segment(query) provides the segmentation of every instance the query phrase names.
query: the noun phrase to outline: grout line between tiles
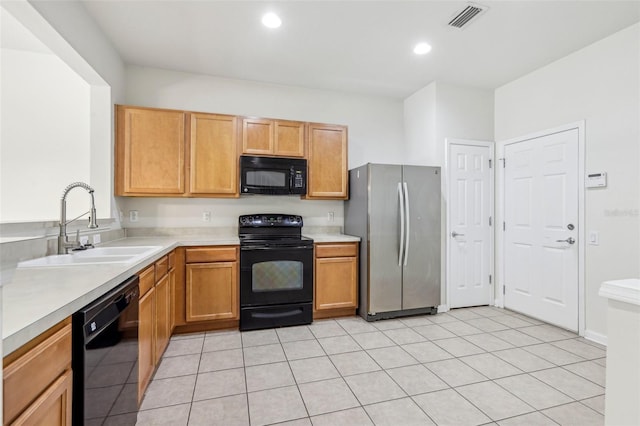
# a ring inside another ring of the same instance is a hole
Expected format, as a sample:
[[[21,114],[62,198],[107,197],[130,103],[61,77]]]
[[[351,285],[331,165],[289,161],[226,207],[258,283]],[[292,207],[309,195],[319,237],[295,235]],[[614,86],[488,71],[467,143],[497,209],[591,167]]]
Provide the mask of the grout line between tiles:
[[[452,389],[459,395],[467,401],[474,407],[489,418],[490,416],[462,395],[457,388],[468,385],[461,385],[457,387],[453,387],[435,372],[429,369],[425,363],[422,363],[417,360],[418,364],[413,365],[419,365],[425,368],[441,380],[442,380],[447,387],[444,389],[439,389],[414,395],[409,395],[401,385],[389,374],[389,369],[406,367],[402,365],[395,367],[385,368],[373,357],[369,353],[365,348],[366,344],[358,342],[353,336],[369,332],[363,331],[349,332],[338,320],[330,320],[333,324],[337,324],[346,334],[338,336],[325,336],[328,337],[341,337],[346,336],[353,340],[359,349],[330,355],[320,342],[321,339],[326,337],[317,337],[310,326],[308,329],[313,337],[308,338],[290,340],[283,342],[276,329],[276,337],[279,345],[285,354],[285,359],[297,390],[302,400],[306,412],[306,416],[291,420],[297,420],[307,418],[311,423],[311,417],[299,386],[309,383],[314,383],[320,381],[329,380],[327,379],[312,380],[301,384],[293,372],[291,362],[306,359],[310,359],[324,357],[329,360],[330,365],[337,371],[338,376],[347,386],[352,395],[354,396],[360,407],[365,413],[367,417],[373,424],[373,420],[366,409],[367,406],[377,404],[375,403],[364,405],[353,391],[345,379],[355,375],[350,375],[344,376],[340,370],[336,366],[331,356],[349,353],[362,352],[368,356],[380,370],[375,371],[383,371],[386,375],[402,392],[404,396],[397,398],[392,398],[381,402],[391,401],[405,398],[409,398],[429,419],[433,420],[429,414],[412,399],[416,396],[449,389]],[[569,340],[577,340],[585,344],[577,337],[564,337],[557,340],[543,341],[539,343],[533,343],[528,345],[516,346],[510,348],[490,351],[478,346],[467,338],[470,334],[458,334],[449,330],[454,336],[454,338],[458,338],[465,342],[478,347],[482,352],[479,354],[491,354],[495,355],[496,352],[512,349],[520,349],[525,350],[531,355],[550,363],[552,367],[540,369],[534,371],[540,371],[549,370],[555,368],[563,368],[563,370],[598,386],[602,386],[586,377],[565,368],[564,367],[585,362],[588,362],[599,367],[606,368],[592,359],[584,359],[563,365],[559,365],[528,350],[525,348],[538,345],[548,345],[552,346],[556,349],[566,352],[579,358],[584,358],[584,357],[556,346],[552,343]],[[416,324],[412,326],[401,321],[403,329],[407,329],[419,334],[425,341],[433,344],[437,347],[441,349],[452,357],[451,359],[457,359],[473,371],[477,372],[481,376],[487,379],[477,383],[483,383],[489,381],[495,383],[511,395],[528,406],[531,406],[526,402],[495,381],[500,378],[492,379],[488,378],[479,370],[465,363],[462,358],[476,354],[459,356],[455,356],[436,342],[443,339],[430,339],[418,332],[415,328],[427,325],[433,325],[447,329],[446,327],[442,327],[442,323]],[[314,341],[322,349],[322,355],[292,360],[291,361],[284,351],[284,343],[291,342],[297,342],[299,341],[306,341],[310,342]],[[203,337],[196,375],[196,382],[192,394],[187,421],[191,420],[192,411],[192,407],[194,400],[197,385],[197,381],[204,351],[204,343],[207,334],[205,332],[204,337],[201,335],[196,335],[181,339],[171,339],[174,340],[185,340]],[[541,323],[543,324],[533,324],[526,326],[521,326],[516,327],[508,326],[505,330],[487,331],[480,329],[478,333],[472,335],[480,335],[482,334],[495,337],[504,342],[510,343],[507,339],[493,335],[495,332],[511,330],[522,332],[519,328],[546,326],[547,327],[557,327]],[[241,335],[241,348],[242,354],[244,379],[247,416],[251,425],[249,401],[249,394],[246,370],[244,351],[245,347],[244,342]],[[475,312],[471,310],[474,314],[478,315],[478,318],[468,318],[463,320],[451,315],[453,321],[458,321],[470,326],[474,326],[472,321],[480,319],[487,319],[491,320],[492,316],[498,315],[486,316],[479,312]],[[577,400],[567,395],[573,401],[570,403],[555,405],[547,408],[558,407],[576,402],[588,408],[595,413],[601,415],[598,411],[594,409],[582,402],[584,400]],[[400,348],[403,352],[408,354],[412,358],[416,359],[405,350],[402,346],[392,339],[393,346],[376,347],[369,349],[394,348]],[[526,322],[526,319],[521,318],[520,314],[505,310],[504,312],[500,312],[497,314],[507,315],[511,315]],[[549,416],[545,415],[541,410],[537,410],[532,406],[533,411],[510,417],[504,419],[500,419],[500,421],[534,412],[538,412],[553,421]],[[516,375],[526,375],[540,381],[540,380],[530,374],[530,371],[523,371],[523,372],[503,377],[512,377]],[[332,411],[325,413],[321,415],[351,410],[358,407]],[[386,336],[386,330],[379,329],[374,325],[375,329],[370,332],[379,332]],[[499,357],[497,358],[520,371],[520,368]],[[264,346],[274,343],[262,343],[264,344],[249,346],[250,347]],[[566,394],[553,386],[547,385],[566,396]],[[268,390],[292,386],[289,385],[266,389]],[[527,336],[533,339],[540,340],[534,336],[524,333]],[[372,372],[364,372],[355,374],[358,375],[367,374]],[[208,399],[214,399],[223,398],[227,396],[222,396]],[[603,349],[595,345],[590,345],[596,348]],[[259,365],[274,364],[272,362]],[[179,404],[171,404],[167,406],[173,406]],[[156,381],[155,376],[151,381]],[[486,313],[492,314],[488,310]],[[505,325],[497,321],[494,322]],[[213,371],[223,371],[227,369]]]

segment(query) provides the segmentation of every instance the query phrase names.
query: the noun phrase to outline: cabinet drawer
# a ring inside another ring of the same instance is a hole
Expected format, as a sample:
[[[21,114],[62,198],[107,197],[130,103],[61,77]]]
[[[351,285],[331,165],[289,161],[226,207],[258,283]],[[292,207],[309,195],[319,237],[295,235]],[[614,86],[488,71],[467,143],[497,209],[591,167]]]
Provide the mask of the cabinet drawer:
[[[157,282],[167,274],[168,270],[168,256],[164,256],[164,257],[158,260],[155,264],[155,282]]]
[[[315,252],[316,258],[341,257],[353,257],[357,256],[357,243],[341,243],[339,244],[320,244],[316,245]]]
[[[194,248],[186,249],[186,263],[198,263],[224,261],[235,261],[237,258],[237,247],[208,247],[206,248]]]
[[[149,290],[154,287],[155,283],[154,265],[151,265],[141,272],[139,274],[139,290],[140,296],[144,295]]]
[[[172,251],[172,252],[168,254],[168,269],[170,270],[174,269],[175,265],[175,251]]]
[[[3,376],[4,398],[3,404],[4,410],[4,421],[8,423],[14,420],[20,413],[37,399],[43,391],[50,387],[63,373],[71,368],[71,323],[68,324],[41,342],[5,367]]]

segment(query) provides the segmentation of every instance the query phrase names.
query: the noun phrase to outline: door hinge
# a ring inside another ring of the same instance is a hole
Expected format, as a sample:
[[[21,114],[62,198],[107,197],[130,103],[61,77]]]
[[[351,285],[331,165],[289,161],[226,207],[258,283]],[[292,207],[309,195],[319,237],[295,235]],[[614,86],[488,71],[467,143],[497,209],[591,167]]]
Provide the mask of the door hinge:
[[[492,284],[492,276],[490,273],[489,278],[489,284]]]
[[[501,159],[503,160],[503,168],[506,168],[506,158]]]
[[[491,170],[492,166],[492,159],[489,159],[489,167]]]
[[[489,216],[489,226],[492,226],[492,218],[493,217]]]
[[[506,222],[503,222],[503,231],[506,231]]]
[[[503,295],[507,294],[506,293],[506,286],[503,286]]]

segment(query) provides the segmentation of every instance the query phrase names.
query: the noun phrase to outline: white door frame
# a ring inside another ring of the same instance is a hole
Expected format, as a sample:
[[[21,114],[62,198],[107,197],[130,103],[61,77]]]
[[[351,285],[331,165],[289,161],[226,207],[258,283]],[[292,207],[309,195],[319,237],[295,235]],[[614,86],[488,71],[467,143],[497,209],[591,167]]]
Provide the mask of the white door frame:
[[[498,159],[497,163],[496,186],[497,195],[496,204],[495,238],[496,242],[496,270],[498,274],[496,278],[496,306],[504,307],[504,297],[503,293],[505,269],[505,233],[502,225],[505,217],[505,193],[504,153],[506,145],[512,144],[574,129],[578,129],[578,267],[578,331],[580,336],[584,336],[585,328],[585,241],[586,237],[585,222],[585,121],[584,120],[532,133],[503,141],[498,141],[496,146]]]
[[[495,201],[494,197],[495,177],[495,171],[497,167],[495,159],[495,143],[491,141],[449,138],[445,138],[445,172],[443,177],[446,190],[444,194],[446,206],[446,226],[445,238],[446,244],[446,256],[445,279],[446,284],[445,293],[445,311],[448,311],[450,307],[450,287],[451,283],[449,279],[451,276],[451,240],[450,236],[452,231],[449,215],[449,208],[450,192],[451,186],[449,180],[449,167],[451,167],[451,160],[449,157],[450,145],[462,145],[486,147],[490,148],[490,158],[492,162],[492,166],[490,169],[490,199],[489,203],[490,207],[490,211],[489,215],[493,218],[492,226],[495,230],[495,218],[494,209]],[[489,270],[492,277],[490,288],[495,290],[495,244],[495,232],[490,235],[490,248],[489,246],[490,265]]]

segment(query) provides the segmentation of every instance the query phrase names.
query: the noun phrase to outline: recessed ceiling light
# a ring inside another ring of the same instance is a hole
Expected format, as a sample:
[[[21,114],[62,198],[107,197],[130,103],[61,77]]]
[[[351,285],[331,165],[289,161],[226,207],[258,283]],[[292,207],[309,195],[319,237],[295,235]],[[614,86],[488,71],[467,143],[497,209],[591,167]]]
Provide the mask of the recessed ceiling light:
[[[423,43],[419,43],[413,48],[414,53],[418,55],[422,55],[426,54],[430,52],[432,48],[428,43],[422,42]]]
[[[269,28],[277,28],[281,26],[282,22],[278,15],[274,13],[268,13],[262,16],[262,24]]]

